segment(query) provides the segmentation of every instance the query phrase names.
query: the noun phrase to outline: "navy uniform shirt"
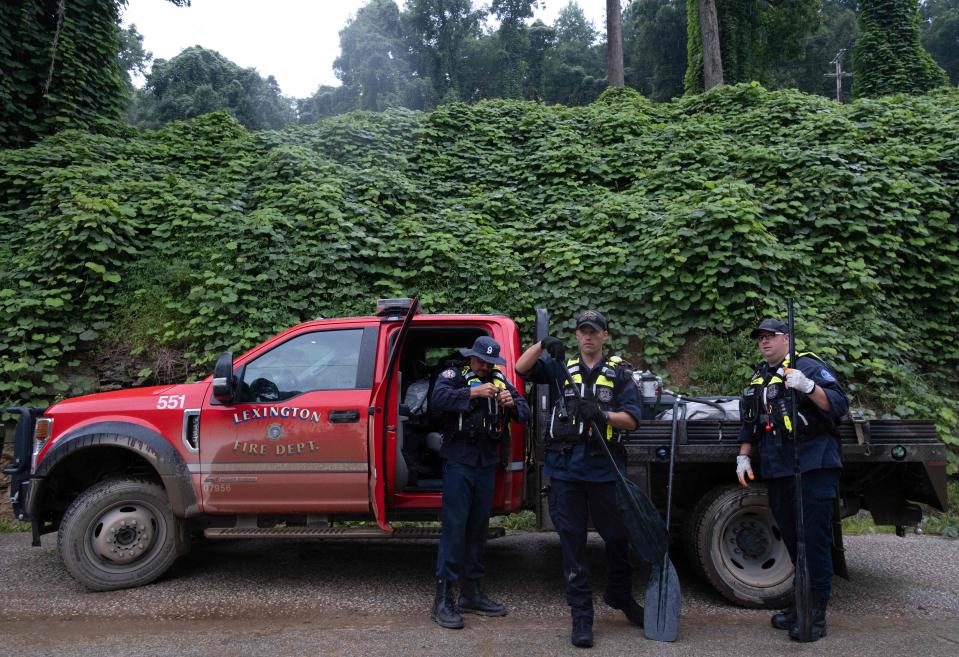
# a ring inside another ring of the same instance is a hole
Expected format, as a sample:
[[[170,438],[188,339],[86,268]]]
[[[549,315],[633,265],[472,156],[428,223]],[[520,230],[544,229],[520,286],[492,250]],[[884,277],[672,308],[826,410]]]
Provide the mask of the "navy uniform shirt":
[[[435,384],[431,399],[431,409],[456,416],[468,413],[475,408],[475,404],[487,404],[487,399],[472,400],[462,368],[457,369],[452,368],[442,371]],[[499,442],[484,435],[475,438],[455,437],[444,431],[444,440],[439,455],[446,460],[473,466],[488,466],[497,464],[499,460],[496,448]],[[512,396],[515,404],[510,419],[522,423],[528,422],[530,415],[530,409],[527,402],[514,386],[507,381],[506,388]],[[493,383],[493,375],[483,379],[483,383]]]
[[[739,442],[748,442],[754,446],[758,445],[760,453],[761,475],[767,479],[794,475],[795,454],[793,441],[786,439],[780,440],[778,446],[775,436],[765,430],[765,423],[761,422],[758,426],[744,423],[740,429]],[[816,407],[811,400],[805,400],[806,394],[795,391],[800,413],[821,413],[837,423],[848,411],[848,398],[828,368],[819,360],[806,356],[798,356],[796,367],[821,388],[830,401],[831,409],[827,414]],[[842,469],[838,437],[825,432],[817,432],[811,436],[802,436],[800,442],[800,472],[822,469]],[[778,367],[771,367],[769,371],[775,371]]]
[[[560,451],[547,449],[545,455],[544,474],[552,478],[569,481],[606,482],[616,480],[616,475],[601,445],[590,449],[585,440],[574,444],[571,448]],[[626,412],[638,422],[641,416],[639,391],[624,367],[618,367],[613,393],[611,412]],[[562,390],[567,381],[562,365],[544,352],[526,378],[531,382],[551,385],[551,398],[556,398],[558,384]],[[596,370],[606,364],[605,358],[590,369],[580,358],[580,371],[585,380],[594,380]],[[625,467],[624,456],[614,451],[614,457],[622,471]]]

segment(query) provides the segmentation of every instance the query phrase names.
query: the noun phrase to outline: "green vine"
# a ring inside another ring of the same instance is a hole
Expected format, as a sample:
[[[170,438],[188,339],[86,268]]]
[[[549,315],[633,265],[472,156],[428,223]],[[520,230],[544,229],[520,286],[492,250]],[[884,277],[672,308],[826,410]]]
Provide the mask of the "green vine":
[[[0,402],[46,404],[58,396],[93,390],[111,353],[135,353],[149,374],[149,349],[162,348],[186,358],[198,374],[205,374],[220,349],[243,351],[291,324],[313,318],[370,313],[376,298],[421,292],[426,308],[436,312],[508,312],[530,332],[533,307],[546,306],[567,336],[575,313],[592,306],[609,313],[616,347],[638,362],[660,368],[701,337],[733,345],[760,316],[783,312],[783,297],[795,295],[803,343],[834,363],[858,401],[883,415],[937,417],[945,441],[959,443],[955,369],[959,363],[959,311],[951,291],[959,288],[959,90],[861,101],[845,105],[791,91],[769,92],[757,85],[736,85],[660,105],[627,90],[609,92],[593,105],[574,108],[508,101],[446,105],[430,113],[399,110],[354,113],[279,132],[249,132],[223,111],[138,135],[114,136],[67,130],[27,148],[0,151],[0,303]],[[740,383],[731,372],[727,393]]]
[[[853,51],[854,66],[853,91],[856,96],[878,96],[899,93],[922,94],[936,87],[950,84],[948,76],[921,45],[919,23],[919,0],[859,0],[859,24],[860,34]]]
[[[91,130],[114,135],[130,131],[120,120],[128,101],[128,90],[118,59],[120,44],[119,15],[127,0],[4,0],[0,5],[0,147],[21,147],[34,143],[38,138],[71,128]],[[190,0],[166,0],[178,6],[188,5]]]
[[[0,146],[24,146],[40,137],[70,127],[116,131],[109,123],[120,119],[126,100],[126,92],[117,59],[119,44],[118,19],[119,3],[115,0],[16,0],[0,4],[0,68]]]

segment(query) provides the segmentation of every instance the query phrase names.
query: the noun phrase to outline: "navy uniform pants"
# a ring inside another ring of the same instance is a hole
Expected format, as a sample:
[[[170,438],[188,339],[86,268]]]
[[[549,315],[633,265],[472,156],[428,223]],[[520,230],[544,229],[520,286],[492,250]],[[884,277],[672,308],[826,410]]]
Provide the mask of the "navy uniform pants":
[[[443,466],[443,487],[441,516],[442,524],[435,576],[453,581],[461,579],[478,580],[484,575],[482,554],[487,536],[494,489],[496,465],[475,467],[448,461]]]
[[[593,600],[588,580],[589,572],[586,547],[588,523],[591,515],[594,526],[604,540],[607,560],[607,596],[614,601],[624,600],[632,595],[632,567],[629,561],[628,541],[616,504],[616,482],[566,481],[552,478],[548,496],[550,516],[560,538],[567,599],[573,617],[593,617]]]
[[[830,598],[833,573],[832,552],[832,527],[835,499],[838,493],[839,470],[814,470],[802,474],[803,510],[807,563],[813,604],[824,607]],[[779,527],[785,544],[794,563],[796,559],[796,529],[794,492],[794,478],[791,476],[767,480],[769,495],[770,509]]]

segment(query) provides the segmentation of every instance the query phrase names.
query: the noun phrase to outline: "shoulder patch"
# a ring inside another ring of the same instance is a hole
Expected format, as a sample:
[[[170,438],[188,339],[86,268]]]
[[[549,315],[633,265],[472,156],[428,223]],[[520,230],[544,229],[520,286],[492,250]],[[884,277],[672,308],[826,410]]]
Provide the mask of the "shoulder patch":
[[[455,377],[456,373],[454,369],[450,368],[450,369],[445,370],[439,375],[443,378],[445,378],[450,379]]]
[[[828,382],[834,382],[835,378],[827,368],[821,367],[819,374],[822,379]]]

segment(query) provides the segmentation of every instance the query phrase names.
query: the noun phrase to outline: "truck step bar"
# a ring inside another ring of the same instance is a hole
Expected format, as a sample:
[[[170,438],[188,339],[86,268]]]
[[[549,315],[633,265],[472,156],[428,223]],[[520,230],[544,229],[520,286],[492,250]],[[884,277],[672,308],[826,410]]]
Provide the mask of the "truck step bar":
[[[386,532],[377,528],[357,527],[290,527],[270,528],[248,527],[231,527],[227,528],[208,528],[204,530],[204,537],[210,539],[267,538],[291,538],[295,539],[312,538],[384,539],[438,539],[440,535],[440,528],[401,527],[395,528],[393,532]],[[488,533],[488,539],[498,538],[505,535],[505,529],[501,527],[490,527]]]

